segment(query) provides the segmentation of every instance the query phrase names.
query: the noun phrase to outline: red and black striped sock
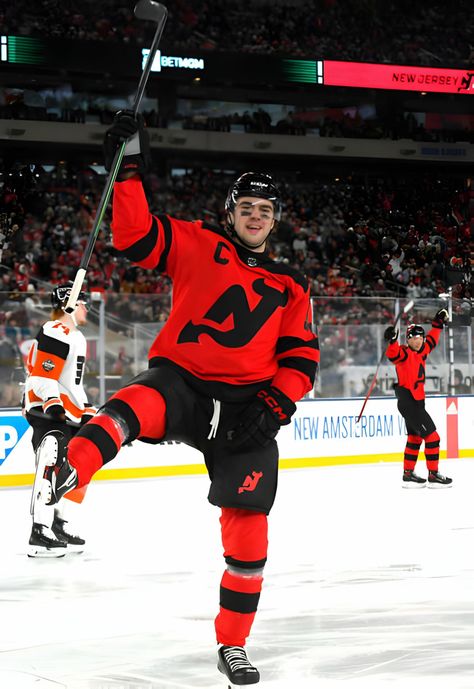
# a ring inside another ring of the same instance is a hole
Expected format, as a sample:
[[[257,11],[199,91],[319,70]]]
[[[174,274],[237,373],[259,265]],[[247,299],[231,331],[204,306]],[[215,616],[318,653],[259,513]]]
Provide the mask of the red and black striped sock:
[[[225,558],[228,566],[222,577],[220,589],[220,610],[215,621],[216,636],[218,643],[233,646],[244,646],[252,626],[258,606],[263,579],[262,573],[266,560],[268,543],[267,534],[267,518],[265,514],[235,508],[222,508],[221,524]]]
[[[417,435],[412,434],[408,434],[407,441],[404,453],[404,470],[408,470],[413,471],[415,467],[418,457],[422,441],[422,437]]]
[[[439,465],[439,457],[440,437],[436,430],[424,438],[425,448],[424,450],[428,471],[433,472],[437,472]]]

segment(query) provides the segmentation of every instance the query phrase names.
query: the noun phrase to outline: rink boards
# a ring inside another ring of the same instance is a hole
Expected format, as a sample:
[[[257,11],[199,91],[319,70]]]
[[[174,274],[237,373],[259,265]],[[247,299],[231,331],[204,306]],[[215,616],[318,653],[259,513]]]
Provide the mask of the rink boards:
[[[406,439],[405,424],[397,409],[395,398],[374,398],[369,401],[360,422],[356,422],[362,403],[361,399],[307,400],[300,402],[290,425],[283,427],[278,436],[281,468],[291,468],[377,462],[401,462]],[[123,479],[206,473],[201,453],[181,443],[164,443],[152,445],[136,441],[121,450],[118,456],[95,476],[95,480]],[[441,439],[440,458],[474,457],[474,395],[455,397],[428,397],[426,406],[436,425]],[[34,456],[31,444],[31,428],[18,409],[0,410],[0,486],[32,485],[34,468]]]

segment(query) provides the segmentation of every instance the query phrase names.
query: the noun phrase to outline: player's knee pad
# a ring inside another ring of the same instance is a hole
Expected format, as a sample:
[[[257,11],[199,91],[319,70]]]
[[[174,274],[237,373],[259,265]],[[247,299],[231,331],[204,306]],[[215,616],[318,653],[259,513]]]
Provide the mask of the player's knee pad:
[[[130,428],[131,438],[142,437],[158,440],[164,436],[166,428],[166,406],[164,398],[159,391],[147,385],[137,384],[132,384],[116,392],[106,406],[113,403],[113,407],[126,421]]]
[[[105,416],[111,419],[119,434],[122,445],[132,441],[138,436],[140,429],[139,422],[136,415],[131,407],[125,401],[113,397],[105,403],[105,405],[97,412],[96,417]]]

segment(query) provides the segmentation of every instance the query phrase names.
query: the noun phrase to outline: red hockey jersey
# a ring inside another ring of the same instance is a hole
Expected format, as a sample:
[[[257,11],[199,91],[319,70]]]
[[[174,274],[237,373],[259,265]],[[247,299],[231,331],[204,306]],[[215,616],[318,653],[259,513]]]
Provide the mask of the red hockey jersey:
[[[112,228],[114,246],[132,261],[146,269],[154,269],[169,276],[173,282],[172,309],[167,322],[154,341],[149,352],[149,359],[166,358],[202,381],[212,381],[239,386],[269,381],[295,402],[312,389],[319,357],[318,337],[313,333],[308,283],[305,278],[287,265],[273,261],[267,253],[255,253],[233,242],[221,228],[208,226],[201,221],[188,222],[163,215],[154,216],[150,214],[141,181],[136,177],[114,185],[113,216]]]
[[[433,327],[429,332],[423,345],[420,351],[416,352],[406,345],[399,345],[398,342],[390,343],[387,348],[386,353],[388,359],[395,364],[398,380],[398,385],[408,389],[416,400],[421,400],[425,399],[425,392],[424,388],[425,376],[425,365],[426,359],[439,342],[442,326],[433,323]]]

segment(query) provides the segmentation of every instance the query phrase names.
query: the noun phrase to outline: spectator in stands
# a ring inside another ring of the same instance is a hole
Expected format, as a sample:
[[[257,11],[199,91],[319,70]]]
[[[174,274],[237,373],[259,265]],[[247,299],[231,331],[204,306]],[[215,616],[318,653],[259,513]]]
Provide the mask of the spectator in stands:
[[[471,393],[471,386],[466,384],[464,381],[462,371],[459,369],[454,369],[454,392],[456,395],[461,394],[467,394]]]

